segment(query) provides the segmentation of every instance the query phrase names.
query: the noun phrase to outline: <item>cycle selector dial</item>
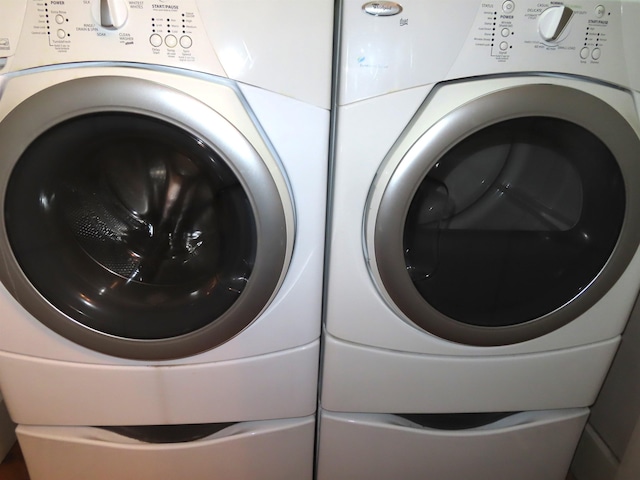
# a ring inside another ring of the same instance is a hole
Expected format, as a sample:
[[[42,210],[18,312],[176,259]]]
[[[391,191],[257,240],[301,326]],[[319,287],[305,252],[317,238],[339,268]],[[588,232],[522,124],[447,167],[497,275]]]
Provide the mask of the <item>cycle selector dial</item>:
[[[539,34],[544,41],[550,43],[557,43],[561,41],[568,32],[567,28],[571,19],[573,16],[573,10],[568,7],[560,5],[561,6],[553,6],[543,11],[538,18],[538,30]]]
[[[128,16],[128,8],[126,0],[93,0],[92,7],[94,18],[98,24],[107,29],[114,30],[122,28],[126,23]]]

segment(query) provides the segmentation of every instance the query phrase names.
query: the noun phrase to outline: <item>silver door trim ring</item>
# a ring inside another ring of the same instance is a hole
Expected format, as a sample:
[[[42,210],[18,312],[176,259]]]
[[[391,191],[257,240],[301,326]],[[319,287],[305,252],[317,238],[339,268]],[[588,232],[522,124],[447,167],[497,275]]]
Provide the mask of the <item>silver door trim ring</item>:
[[[387,183],[375,183],[370,191],[367,203],[365,223],[365,252],[374,281],[392,308],[419,328],[445,339],[464,344],[480,346],[497,346],[522,342],[544,335],[570,322],[586,311],[605,295],[623,273],[637,250],[640,240],[640,188],[630,183],[640,177],[640,140],[637,133],[621,115],[607,103],[587,93],[568,87],[549,84],[537,84],[512,87],[482,96],[450,112],[425,131],[413,145],[393,156],[395,164],[390,165],[388,157],[379,169],[393,172]],[[459,322],[443,314],[427,303],[415,288],[407,272],[403,252],[404,225],[411,200],[428,172],[447,151],[472,134],[498,122],[530,116],[552,117],[574,123],[596,135],[610,150],[617,160],[625,182],[626,207],[622,229],[616,246],[607,263],[590,285],[566,304],[554,311],[537,319],[511,326],[489,327],[470,325]]]
[[[134,359],[161,360],[185,357],[211,349],[227,341],[249,325],[268,305],[283,280],[290,258],[291,247],[288,235],[294,226],[288,225],[287,218],[293,218],[292,207],[282,194],[271,172],[258,153],[240,131],[215,110],[184,92],[150,81],[137,78],[113,76],[95,76],[75,79],[51,86],[26,99],[0,121],[0,145],[2,149],[2,162],[0,166],[0,224],[0,245],[5,265],[0,270],[0,280],[21,305],[43,324],[72,341],[90,349],[114,356]],[[155,340],[144,340],[115,337],[86,327],[58,310],[37,291],[25,276],[11,251],[5,220],[5,194],[13,168],[29,145],[44,132],[61,122],[87,114],[105,112],[133,113],[162,120],[198,137],[223,158],[238,177],[251,203],[256,223],[257,234],[256,259],[249,282],[238,300],[225,313],[203,328],[180,336]]]

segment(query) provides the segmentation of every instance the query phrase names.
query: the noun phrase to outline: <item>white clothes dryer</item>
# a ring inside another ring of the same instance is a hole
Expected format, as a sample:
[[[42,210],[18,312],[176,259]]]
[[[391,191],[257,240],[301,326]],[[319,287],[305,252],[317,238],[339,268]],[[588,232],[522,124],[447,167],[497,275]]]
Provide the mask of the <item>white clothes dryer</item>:
[[[1,155],[0,382],[8,409],[20,428],[20,439],[41,437],[39,428],[49,426],[45,438],[64,438],[63,444],[94,443],[98,433],[71,435],[66,426],[104,427],[173,425],[179,438],[181,425],[218,424],[247,433],[218,432],[216,439],[229,434],[233,448],[252,450],[241,438],[289,438],[278,447],[298,454],[302,470],[284,476],[275,466],[271,478],[304,478],[311,475],[318,366],[323,267],[333,19],[333,1],[222,1],[140,2],[128,1],[46,2],[24,0],[3,2],[0,23],[0,146]],[[201,459],[212,453],[214,442],[203,445],[182,444],[181,449],[199,448]],[[128,440],[112,447],[119,451],[139,448]],[[24,441],[26,456],[43,451]],[[140,435],[118,431],[117,437],[140,439]],[[248,469],[232,478],[256,478]]]
[[[564,479],[589,411],[613,357],[640,286],[639,223],[640,138],[637,21],[640,5],[637,1],[564,3],[520,0],[363,2],[344,0],[339,15],[340,34],[333,167],[317,473],[318,480],[342,477],[354,480],[421,479]]]
[[[584,2],[574,5],[520,1],[492,2],[459,1],[451,15],[452,2],[362,2],[345,0],[340,17],[339,82],[326,308],[326,336],[321,403],[326,410],[345,412],[413,413],[499,412],[584,407],[592,404],[611,362],[640,285],[639,227],[640,123],[638,116],[638,62],[632,58],[639,41],[632,19],[638,18],[638,2]]]

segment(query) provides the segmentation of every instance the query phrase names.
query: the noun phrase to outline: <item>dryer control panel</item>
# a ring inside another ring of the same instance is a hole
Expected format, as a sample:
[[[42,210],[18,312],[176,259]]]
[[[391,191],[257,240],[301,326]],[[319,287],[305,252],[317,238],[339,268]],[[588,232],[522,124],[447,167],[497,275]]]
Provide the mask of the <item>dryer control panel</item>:
[[[534,2],[518,0],[489,0],[481,4],[459,56],[452,70],[488,69],[494,71],[528,70],[554,71],[586,75],[612,81],[623,82],[626,74],[622,57],[621,3],[616,2],[584,2],[580,4],[566,4],[555,1],[544,1]]]
[[[539,72],[578,75],[616,84],[628,88],[640,82],[640,61],[636,52],[640,47],[640,28],[632,26],[640,16],[640,3],[636,0],[580,0],[576,3],[560,0],[405,0],[367,3],[361,0],[345,0],[343,10],[342,42],[340,51],[342,68],[339,102],[343,104],[390,92],[453,79],[484,75]]]

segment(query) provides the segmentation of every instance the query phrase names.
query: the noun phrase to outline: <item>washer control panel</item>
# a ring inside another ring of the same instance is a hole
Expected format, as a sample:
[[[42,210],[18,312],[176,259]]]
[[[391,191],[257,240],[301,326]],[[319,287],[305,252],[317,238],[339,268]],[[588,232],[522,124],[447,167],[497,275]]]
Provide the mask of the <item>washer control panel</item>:
[[[575,3],[562,0],[402,0],[368,3],[364,0],[343,0],[340,91],[339,102],[343,104],[391,92],[448,80],[484,75],[539,72],[578,75],[629,87],[635,83],[630,72],[640,46],[640,30],[636,24],[640,14],[640,0],[579,0]]]
[[[100,63],[103,67],[110,62],[144,64],[151,68],[164,67],[186,69],[227,78],[275,92],[328,109],[331,104],[331,79],[333,44],[334,0],[13,0],[0,0],[0,76],[14,72],[39,67]]]
[[[208,37],[195,0],[28,0],[13,68],[22,68],[82,61],[114,61],[150,63],[158,65],[177,66],[215,73],[223,72]]]

